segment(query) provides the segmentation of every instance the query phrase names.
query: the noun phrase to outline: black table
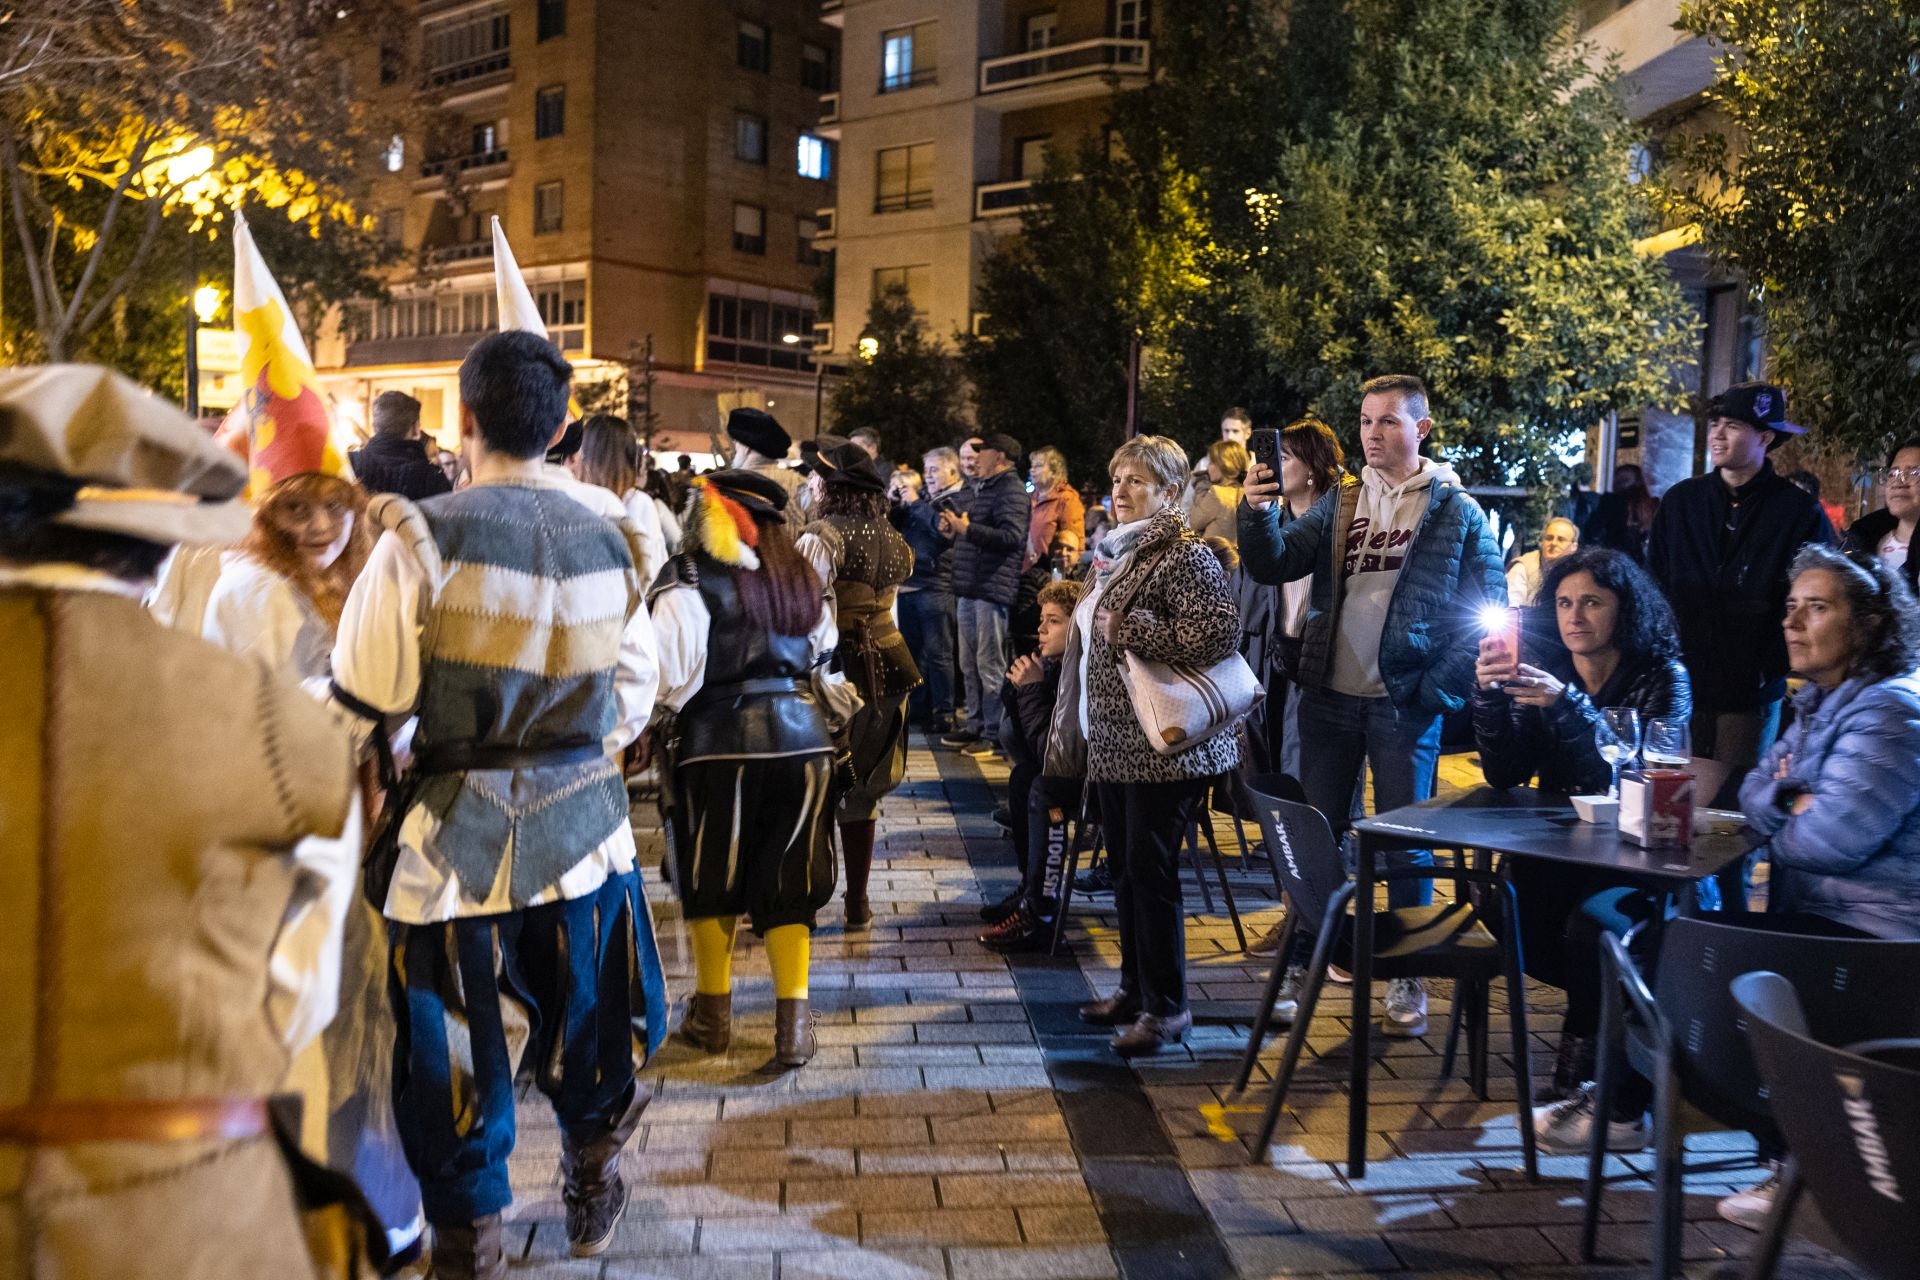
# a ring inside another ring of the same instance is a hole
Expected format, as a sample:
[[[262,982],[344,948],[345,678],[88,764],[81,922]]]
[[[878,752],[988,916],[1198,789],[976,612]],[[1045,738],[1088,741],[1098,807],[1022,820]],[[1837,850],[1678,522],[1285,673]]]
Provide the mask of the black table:
[[[1447,849],[1464,858],[1467,850],[1480,850],[1603,869],[1644,879],[1690,904],[1693,885],[1745,857],[1751,844],[1744,835],[1695,835],[1685,850],[1648,850],[1626,841],[1612,824],[1582,823],[1567,799],[1523,787],[1505,790],[1482,787],[1462,796],[1410,805],[1354,822],[1358,843],[1353,931],[1353,1034],[1350,1089],[1354,1114],[1366,1114],[1370,1052],[1374,893],[1378,854],[1393,849]],[[1365,1125],[1350,1126],[1348,1163],[1351,1177],[1365,1176]]]

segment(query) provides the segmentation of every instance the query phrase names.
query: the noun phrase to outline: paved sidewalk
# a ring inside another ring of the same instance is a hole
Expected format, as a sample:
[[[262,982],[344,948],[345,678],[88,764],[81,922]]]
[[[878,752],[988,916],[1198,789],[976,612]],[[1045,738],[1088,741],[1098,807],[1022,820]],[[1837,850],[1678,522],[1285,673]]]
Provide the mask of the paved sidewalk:
[[[1004,895],[1014,878],[1010,849],[988,817],[1005,768],[928,750],[916,737],[906,784],[885,803],[873,882],[874,927],[846,936],[836,900],[814,936],[813,1001],[819,1023],[820,1055],[800,1072],[767,1073],[773,1005],[764,951],[744,931],[736,959],[736,1041],[724,1060],[668,1045],[648,1070],[657,1094],[628,1158],[633,1204],[605,1258],[568,1260],[554,1179],[559,1137],[538,1094],[523,1102],[508,1242],[516,1277],[933,1280],[1252,1277],[1368,1273],[1426,1280],[1506,1280],[1643,1275],[1648,1193],[1629,1184],[1608,1192],[1602,1251],[1627,1266],[1578,1267],[1578,1162],[1543,1158],[1541,1185],[1521,1177],[1502,1015],[1497,1015],[1490,1103],[1437,1076],[1447,990],[1436,990],[1428,1038],[1376,1045],[1368,1177],[1356,1185],[1344,1178],[1346,1000],[1325,1003],[1267,1169],[1248,1165],[1248,1145],[1281,1044],[1273,1041],[1247,1099],[1227,1093],[1266,969],[1245,959],[1224,909],[1187,920],[1196,1029],[1189,1046],[1129,1070],[1072,1011],[1117,981],[1110,896],[1075,901],[1072,957],[1003,959],[976,946],[977,906]],[[1730,1277],[1751,1236],[1712,1217],[1713,1195],[1757,1179],[1750,1171],[1690,1182],[1686,1246],[1691,1276]],[[652,813],[635,809],[672,990],[684,1000],[692,961],[672,893],[657,881],[660,836]],[[1278,916],[1265,863],[1241,871],[1231,823],[1217,827],[1250,938]],[[1531,989],[1536,1072],[1548,1073],[1558,1008],[1550,992]],[[1780,1273],[1791,1280],[1843,1280],[1850,1274],[1822,1255],[1796,1249]],[[1444,777],[1470,786],[1472,766],[1450,756]],[[1745,1142],[1714,1134],[1694,1144],[1737,1151]],[[1650,1164],[1631,1156],[1615,1172]]]

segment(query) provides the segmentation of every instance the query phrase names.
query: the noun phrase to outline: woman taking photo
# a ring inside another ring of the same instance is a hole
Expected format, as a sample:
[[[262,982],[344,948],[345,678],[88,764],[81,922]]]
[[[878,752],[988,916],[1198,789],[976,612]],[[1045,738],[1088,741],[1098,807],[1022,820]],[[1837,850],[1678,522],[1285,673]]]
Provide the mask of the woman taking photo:
[[[786,522],[788,491],[770,477],[744,470],[721,470],[694,479],[684,522],[686,545],[664,571],[649,598],[660,661],[659,705],[671,712],[649,732],[662,753],[663,797],[672,836],[675,890],[681,897],[695,952],[696,986],[679,1038],[708,1053],[725,1053],[731,1041],[731,959],[735,919],[744,911],[766,946],[776,994],[774,1063],[797,1068],[816,1052],[808,999],[810,935],[816,913],[831,897],[835,880],[827,813],[832,751],[827,725],[806,684],[809,671],[833,641],[818,577],[797,550]]]
[[[1876,475],[1883,487],[1885,505],[1881,510],[1862,516],[1847,528],[1842,550],[1877,557],[1905,581],[1911,591],[1920,583],[1920,558],[1910,553],[1916,528],[1920,526],[1920,440],[1909,440],[1892,451],[1887,466]]]
[[[814,524],[807,530],[831,546],[836,575],[833,585],[837,629],[836,664],[864,701],[847,728],[853,783],[840,798],[837,813],[846,870],[845,917],[848,929],[866,928],[872,921],[868,890],[880,799],[897,787],[905,771],[907,695],[920,684],[919,671],[893,616],[896,592],[914,568],[914,552],[887,519],[885,485],[872,458],[856,443],[821,451],[816,474],[823,486]]]
[[[1084,743],[1085,770],[1109,849],[1122,958],[1121,986],[1111,997],[1083,1006],[1079,1015],[1089,1024],[1120,1028],[1110,1045],[1124,1057],[1149,1054],[1182,1040],[1191,1025],[1185,986],[1184,917],[1176,851],[1215,778],[1234,769],[1240,759],[1234,725],[1178,754],[1160,755],[1149,742],[1130,703],[1123,657],[1128,651],[1153,661],[1208,667],[1235,653],[1240,633],[1238,613],[1217,557],[1187,526],[1176,501],[1188,476],[1187,457],[1175,441],[1146,435],[1123,443],[1110,462],[1114,527],[1095,550],[1095,578],[1076,608],[1044,771],[1054,777],[1082,776],[1073,758]]]
[[[1245,446],[1237,441],[1219,440],[1208,447],[1204,478],[1197,478],[1193,500],[1188,512],[1188,524],[1199,537],[1218,536],[1232,543],[1237,541],[1236,511],[1251,458]]]

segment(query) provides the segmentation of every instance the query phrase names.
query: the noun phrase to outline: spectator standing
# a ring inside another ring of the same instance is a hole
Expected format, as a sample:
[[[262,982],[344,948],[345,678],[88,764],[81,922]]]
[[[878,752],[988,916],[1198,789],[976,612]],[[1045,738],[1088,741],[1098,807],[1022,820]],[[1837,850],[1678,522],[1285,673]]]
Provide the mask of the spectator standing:
[[[940,530],[954,540],[953,581],[958,626],[959,660],[969,718],[941,743],[977,757],[994,750],[990,735],[1001,719],[1000,690],[1006,671],[1010,610],[1018,591],[1020,568],[1026,545],[1029,514],[1028,496],[1014,465],[1022,447],[1008,435],[997,434],[969,439],[961,456],[971,466],[970,485],[958,509],[940,514]]]
[[[1240,550],[1254,579],[1276,585],[1312,576],[1299,671],[1298,733],[1315,748],[1301,755],[1299,779],[1308,798],[1338,833],[1347,829],[1363,764],[1372,771],[1377,810],[1391,809],[1430,798],[1435,784],[1442,716],[1463,707],[1472,689],[1481,606],[1506,601],[1501,558],[1484,516],[1451,469],[1418,453],[1431,428],[1425,384],[1409,374],[1375,378],[1362,386],[1360,435],[1367,466],[1358,480],[1345,479],[1297,520],[1278,502],[1280,479],[1256,465],[1240,515]],[[1417,1037],[1427,1028],[1427,998],[1420,979],[1389,982],[1384,1032]],[[1431,882],[1404,879],[1388,884],[1389,906],[1396,908],[1430,905]],[[1431,851],[1387,854],[1388,866],[1432,865]]]
[[[1849,552],[1874,556],[1900,576],[1913,590],[1920,581],[1920,558],[1912,554],[1912,543],[1920,518],[1920,438],[1900,443],[1889,456],[1888,463],[1875,476],[1883,486],[1884,508],[1861,517],[1848,527],[1843,546]]]
[[[913,572],[901,589],[898,606],[901,630],[920,667],[925,682],[909,697],[909,719],[935,734],[952,732],[957,672],[954,664],[956,625],[952,580],[953,541],[941,529],[940,514],[956,507],[955,498],[960,486],[959,458],[955,450],[944,448],[928,452],[922,461],[926,469],[925,484],[911,472],[912,484],[897,483],[890,518],[914,552]]]
[[[1609,548],[1626,554],[1644,566],[1646,561],[1647,543],[1659,506],[1659,501],[1647,486],[1642,468],[1638,464],[1626,463],[1615,467],[1611,492],[1602,496],[1592,515],[1580,525],[1582,545]]]
[[[1234,406],[1225,412],[1220,424],[1220,441],[1238,443],[1244,447],[1249,443],[1253,427],[1251,414],[1245,407]]]
[[[374,435],[362,448],[347,454],[354,476],[368,493],[395,493],[416,501],[451,491],[452,483],[444,470],[428,455],[420,424],[421,402],[404,392],[393,390],[381,393],[373,403],[371,416]]]
[[[569,465],[577,480],[615,495],[638,533],[641,553],[638,565],[642,581],[650,587],[667,560],[668,544],[654,500],[644,489],[640,469],[635,464],[634,434],[627,421],[610,415],[593,415],[583,421],[582,447]]]
[[[1077,563],[1083,546],[1085,512],[1080,496],[1069,483],[1066,458],[1058,449],[1043,446],[1030,455],[1028,477],[1031,493],[1027,544],[1011,624],[1014,652],[1031,652],[1037,640],[1039,621],[1038,593],[1045,585]]]
[[[1531,607],[1540,595],[1544,580],[1553,563],[1578,549],[1580,534],[1576,523],[1563,515],[1549,520],[1542,530],[1539,547],[1518,557],[1506,573],[1508,603],[1517,607]]]
[[[1236,512],[1251,458],[1245,445],[1237,441],[1221,440],[1210,446],[1206,455],[1204,478],[1197,480],[1195,497],[1188,512],[1188,525],[1202,537],[1219,536],[1231,543],[1237,540]]]
[[[1787,421],[1785,392],[1770,383],[1750,382],[1729,387],[1711,404],[1706,451],[1714,472],[1674,484],[1663,500],[1649,539],[1648,567],[1673,606],[1695,699],[1691,734],[1694,754],[1729,764],[1732,772],[1715,805],[1730,803],[1740,776],[1768,750],[1777,733],[1789,666],[1783,635],[1775,623],[1785,609],[1789,565],[1802,545],[1835,543],[1833,531],[1817,500],[1776,474],[1767,457],[1773,447],[1804,429]]]
[[[850,442],[860,447],[874,463],[876,472],[885,480],[890,476],[894,468],[892,464],[881,455],[882,441],[879,432],[869,427],[861,427],[850,432],[846,438]]]
[[[1818,474],[1808,469],[1801,469],[1786,475],[1789,481],[1809,494],[1820,504],[1836,534],[1844,533],[1846,526],[1844,505],[1824,501],[1822,481]]]

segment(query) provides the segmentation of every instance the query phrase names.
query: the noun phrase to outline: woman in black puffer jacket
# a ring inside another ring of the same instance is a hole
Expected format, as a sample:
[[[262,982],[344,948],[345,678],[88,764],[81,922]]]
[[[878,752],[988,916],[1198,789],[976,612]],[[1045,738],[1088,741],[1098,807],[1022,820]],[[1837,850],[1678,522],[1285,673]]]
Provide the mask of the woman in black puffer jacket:
[[[1565,794],[1602,793],[1611,786],[1611,768],[1599,753],[1597,735],[1604,732],[1601,708],[1633,707],[1644,724],[1653,717],[1688,719],[1692,705],[1689,677],[1680,660],[1673,612],[1651,577],[1625,554],[1604,548],[1578,551],[1554,563],[1543,584],[1538,608],[1555,623],[1528,628],[1525,644],[1543,644],[1550,633],[1558,641],[1532,663],[1515,663],[1499,637],[1481,641],[1472,715],[1485,779],[1493,787],[1524,786],[1537,775],[1540,790]],[[1653,895],[1625,877],[1513,857],[1509,870],[1518,896],[1523,949],[1528,975],[1569,992],[1551,1097],[1565,1097],[1592,1076],[1599,1007],[1596,930],[1620,931],[1654,911]]]

